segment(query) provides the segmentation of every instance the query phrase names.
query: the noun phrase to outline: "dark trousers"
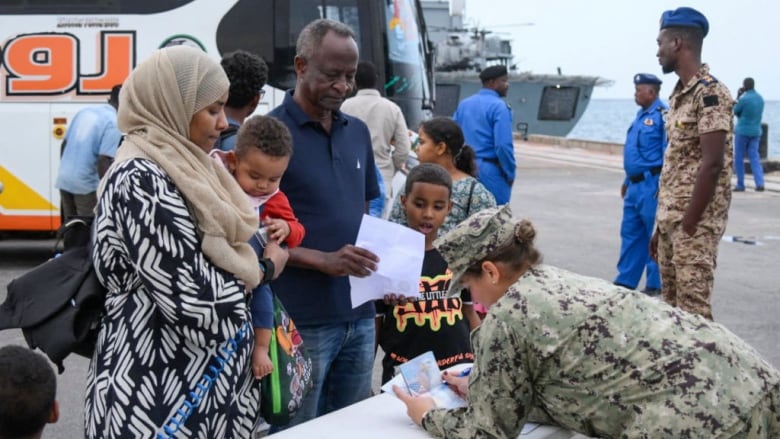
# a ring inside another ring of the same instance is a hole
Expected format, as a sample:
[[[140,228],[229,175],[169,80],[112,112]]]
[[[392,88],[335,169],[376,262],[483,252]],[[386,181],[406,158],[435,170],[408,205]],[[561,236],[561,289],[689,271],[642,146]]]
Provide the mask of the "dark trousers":
[[[87,194],[74,194],[60,189],[62,216],[65,219],[75,216],[95,216],[95,208],[97,203],[96,192],[92,192]]]

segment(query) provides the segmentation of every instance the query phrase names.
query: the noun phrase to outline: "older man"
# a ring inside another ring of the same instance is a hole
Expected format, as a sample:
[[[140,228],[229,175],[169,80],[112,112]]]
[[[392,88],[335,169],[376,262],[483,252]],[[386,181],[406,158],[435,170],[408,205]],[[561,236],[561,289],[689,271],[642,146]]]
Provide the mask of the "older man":
[[[657,55],[664,74],[674,72],[680,77],[671,96],[666,121],[669,139],[660,180],[656,230],[651,243],[651,251],[657,258],[661,274],[663,299],[670,304],[712,320],[711,297],[718,245],[726,226],[731,197],[732,134],[733,130],[733,100],[727,87],[709,73],[709,66],[701,62],[701,52],[703,41],[709,30],[708,20],[699,11],[685,6],[662,13]]]
[[[661,171],[666,140],[665,126],[663,116],[668,108],[659,98],[661,81],[655,75],[644,73],[634,75],[635,91],[635,101],[640,107],[629,129],[624,147],[624,167],[626,176],[621,187],[621,196],[623,200],[623,215],[620,233],[621,237],[620,257],[617,265],[618,273],[615,283],[631,289],[636,288],[642,275],[646,270],[645,294],[654,295],[660,294],[661,282],[657,264],[650,258],[649,243],[653,233],[657,201],[659,176]]]
[[[369,200],[379,196],[371,138],[367,126],[357,118],[342,113],[339,108],[351,91],[358,62],[358,49],[354,34],[348,26],[332,20],[320,19],[308,24],[299,35],[294,62],[297,78],[295,89],[287,92],[282,104],[268,113],[288,125],[296,147],[280,186],[307,232],[301,246],[290,250],[289,266],[272,286],[293,318],[313,362],[313,387],[292,423],[296,424],[349,405],[369,396],[374,356],[374,307],[372,301],[352,309],[348,276],[366,276],[376,268],[377,258],[373,253],[353,245]]]

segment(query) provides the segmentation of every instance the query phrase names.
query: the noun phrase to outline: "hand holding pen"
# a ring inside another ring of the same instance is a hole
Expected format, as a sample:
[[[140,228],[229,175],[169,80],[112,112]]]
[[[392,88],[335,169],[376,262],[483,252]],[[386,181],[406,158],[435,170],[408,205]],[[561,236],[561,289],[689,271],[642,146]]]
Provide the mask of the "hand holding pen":
[[[442,379],[452,390],[462,398],[467,399],[468,389],[469,375],[471,371],[471,367],[468,367],[458,372],[449,373],[445,370],[442,374]]]

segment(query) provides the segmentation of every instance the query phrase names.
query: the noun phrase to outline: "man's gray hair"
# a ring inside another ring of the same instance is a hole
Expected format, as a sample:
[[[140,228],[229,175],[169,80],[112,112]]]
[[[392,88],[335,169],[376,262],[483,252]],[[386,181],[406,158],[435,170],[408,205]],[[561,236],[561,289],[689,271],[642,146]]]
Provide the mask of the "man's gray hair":
[[[342,37],[350,37],[356,41],[355,33],[350,27],[343,23],[329,19],[318,19],[311,22],[304,27],[298,37],[296,47],[296,55],[306,59],[310,59],[321,44],[323,39],[330,30]]]

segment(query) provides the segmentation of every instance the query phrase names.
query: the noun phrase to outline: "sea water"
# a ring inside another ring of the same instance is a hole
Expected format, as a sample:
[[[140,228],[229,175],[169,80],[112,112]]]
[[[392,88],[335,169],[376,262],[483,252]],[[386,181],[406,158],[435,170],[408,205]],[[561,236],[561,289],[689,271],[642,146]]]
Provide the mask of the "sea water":
[[[567,137],[570,138],[599,141],[619,143],[624,144],[628,128],[634,119],[639,108],[632,99],[594,99],[590,103],[583,116]],[[780,158],[780,101],[766,101],[763,116],[763,123],[768,124],[768,157]]]

